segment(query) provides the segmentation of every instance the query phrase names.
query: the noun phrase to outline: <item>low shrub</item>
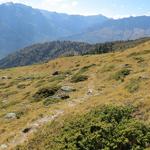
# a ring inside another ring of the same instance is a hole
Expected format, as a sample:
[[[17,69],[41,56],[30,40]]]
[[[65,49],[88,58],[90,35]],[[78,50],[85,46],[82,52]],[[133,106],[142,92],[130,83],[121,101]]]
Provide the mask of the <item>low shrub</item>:
[[[16,111],[16,115],[17,119],[20,119],[24,114],[24,112],[22,111],[18,111],[17,113]]]
[[[125,77],[129,75],[130,73],[132,71],[126,68],[123,69],[117,72],[113,75],[113,78],[118,81],[119,80],[123,81]]]
[[[141,150],[147,147],[150,143],[150,126],[143,123],[143,122],[133,118],[133,114],[134,110],[132,107],[114,106],[104,106],[103,108],[97,109],[76,120],[69,123],[66,123],[58,137],[54,140],[57,144],[56,149],[69,150],[100,150],[104,149],[119,150],[128,150],[137,149]]]
[[[53,86],[55,87],[45,87],[40,89],[33,95],[34,101],[38,101],[44,98],[45,98],[55,95],[55,94],[59,89],[61,87],[57,86]]]

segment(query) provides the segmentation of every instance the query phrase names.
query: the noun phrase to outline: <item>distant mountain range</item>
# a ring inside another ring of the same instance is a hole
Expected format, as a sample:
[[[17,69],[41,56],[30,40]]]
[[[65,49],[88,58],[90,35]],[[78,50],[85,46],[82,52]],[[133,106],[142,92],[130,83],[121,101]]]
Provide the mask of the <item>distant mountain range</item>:
[[[86,16],[61,14],[54,12],[50,12],[33,8],[22,4],[16,4],[9,2],[10,3],[5,3],[1,5],[0,6],[0,58],[16,50],[32,44],[34,43],[50,41],[58,39],[62,37],[69,36],[83,32],[89,31],[87,30],[95,25],[99,25],[108,20],[107,18],[101,15],[93,16]]]
[[[143,37],[147,37],[150,36],[150,16],[140,16],[138,17],[132,17],[115,20],[114,19],[110,19],[98,26],[93,28],[87,32],[83,32],[83,33],[67,37],[64,39],[67,40],[81,41],[88,42],[93,42],[91,43],[100,42],[112,41],[121,40],[131,40]]]
[[[120,41],[103,43],[95,44],[90,44],[81,42],[61,41],[56,41],[39,44],[35,44],[31,46],[27,47],[8,56],[0,60],[0,68],[7,68],[11,67],[24,66],[39,63],[47,61],[58,57],[67,56],[77,55],[92,54],[96,54],[105,53],[113,51],[125,50],[125,49],[137,46],[137,45],[150,40],[150,38],[142,38],[142,39],[127,41]]]
[[[67,40],[93,43],[100,42],[112,41],[121,40],[127,40],[134,39],[142,37],[146,37],[150,35],[150,17],[146,16],[125,18],[116,20],[108,18],[102,15],[90,16],[70,15],[53,12],[46,11],[44,10],[34,9],[31,7],[22,4],[18,4],[9,2],[10,3],[5,3],[0,5],[0,59],[11,53],[17,50],[35,43],[52,41],[55,40]]]

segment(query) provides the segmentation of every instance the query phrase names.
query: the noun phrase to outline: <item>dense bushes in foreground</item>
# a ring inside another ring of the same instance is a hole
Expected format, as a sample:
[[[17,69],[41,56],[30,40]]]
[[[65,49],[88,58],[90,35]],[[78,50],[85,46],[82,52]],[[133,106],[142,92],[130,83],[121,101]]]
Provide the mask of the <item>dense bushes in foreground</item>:
[[[105,106],[105,107],[89,113],[83,117],[66,125],[63,129],[62,133],[57,140],[57,144],[61,144],[59,149],[66,150],[64,149],[73,150],[99,150],[103,149],[108,150],[118,150],[143,149],[147,147],[150,143],[150,126],[148,126],[142,122],[132,117],[133,110],[132,108],[124,107]]]
[[[17,147],[17,150],[31,150],[35,149],[35,150],[39,149],[52,150],[142,150],[150,146],[150,126],[140,121],[133,117],[136,113],[132,107],[122,106],[105,106],[98,108],[86,114],[81,117],[77,117],[72,119],[65,120],[63,125],[59,125],[57,121],[52,123],[52,124],[47,126],[45,130],[36,134],[34,138],[26,145]]]

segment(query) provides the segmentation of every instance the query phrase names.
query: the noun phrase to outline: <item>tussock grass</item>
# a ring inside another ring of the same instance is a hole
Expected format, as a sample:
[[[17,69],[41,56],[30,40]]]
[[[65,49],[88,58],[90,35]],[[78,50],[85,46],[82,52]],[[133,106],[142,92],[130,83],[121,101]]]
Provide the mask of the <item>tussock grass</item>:
[[[80,118],[90,112],[97,106],[107,104],[123,105],[125,103],[135,106],[139,105],[138,111],[133,115],[146,123],[150,122],[150,103],[149,98],[150,77],[149,79],[150,71],[149,67],[150,65],[149,52],[150,46],[150,42],[146,42],[134,48],[131,48],[122,52],[118,52],[99,55],[79,56],[58,58],[58,59],[42,64],[24,67],[13,68],[4,70],[0,70],[0,76],[11,76],[11,79],[7,80],[0,80],[0,123],[0,145],[11,142],[16,135],[29,124],[41,117],[50,116],[56,112],[56,110],[63,110],[64,114],[60,116],[54,121],[45,126],[34,135],[29,135],[28,137],[29,143],[23,145],[24,149],[30,148],[34,150],[41,149],[53,149],[54,142],[52,138],[62,134],[61,129],[66,127],[66,117],[69,124],[71,120],[77,121],[75,116],[82,121],[87,121]],[[46,88],[50,89],[56,86],[70,86],[78,89],[74,92],[69,93],[70,98],[67,102],[66,100],[53,99],[48,95],[43,94],[39,89]],[[3,117],[7,114],[13,112],[23,112],[19,119],[13,120],[7,120]],[[32,103],[33,95],[39,96],[39,102]],[[61,72],[61,74],[52,77],[52,73],[57,70]],[[21,89],[16,87],[18,85],[30,85]],[[71,82],[71,79],[75,79],[76,82]],[[125,81],[123,82],[115,82],[117,81]],[[92,94],[88,94],[90,90]],[[131,127],[130,124],[125,124]],[[96,119],[92,121],[98,121]],[[66,132],[65,137],[68,132]],[[84,80],[84,82],[80,81]]]

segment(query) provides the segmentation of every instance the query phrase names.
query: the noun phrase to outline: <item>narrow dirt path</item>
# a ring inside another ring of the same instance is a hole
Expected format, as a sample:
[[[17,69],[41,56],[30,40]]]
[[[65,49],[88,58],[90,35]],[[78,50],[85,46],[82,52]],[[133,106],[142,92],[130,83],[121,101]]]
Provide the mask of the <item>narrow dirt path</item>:
[[[71,107],[75,107],[77,104],[82,103],[89,99],[90,97],[97,96],[100,94],[95,88],[95,85],[94,80],[96,76],[94,73],[90,75],[90,80],[88,84],[86,93],[82,96],[78,98],[74,99],[73,99],[70,101],[68,101],[68,106]]]
[[[42,126],[48,122],[50,122],[54,120],[58,117],[62,115],[63,115],[64,111],[62,110],[56,110],[54,114],[50,116],[46,116],[35,121],[30,124],[28,124],[24,130],[19,132],[18,134],[11,142],[7,144],[8,148],[9,149],[13,149],[13,147],[14,147],[25,142],[27,139],[28,141],[28,137],[32,134],[38,131],[38,129],[42,127]]]
[[[12,149],[18,145],[22,144],[26,141],[27,141],[30,135],[38,131],[39,127],[40,128],[47,123],[52,121],[64,114],[65,110],[55,110],[53,115],[47,116],[46,116],[35,121],[30,124],[27,125],[23,131],[19,131],[21,132],[15,137],[14,138],[10,143],[7,143],[7,148],[4,150],[8,149]],[[99,93],[95,90],[95,86],[94,82],[95,74],[91,74],[90,79],[90,80],[87,87],[87,91],[83,96],[76,99],[71,99],[73,100],[66,102],[68,103],[68,107],[75,107],[77,104],[82,103],[89,99],[90,97],[99,95]]]

